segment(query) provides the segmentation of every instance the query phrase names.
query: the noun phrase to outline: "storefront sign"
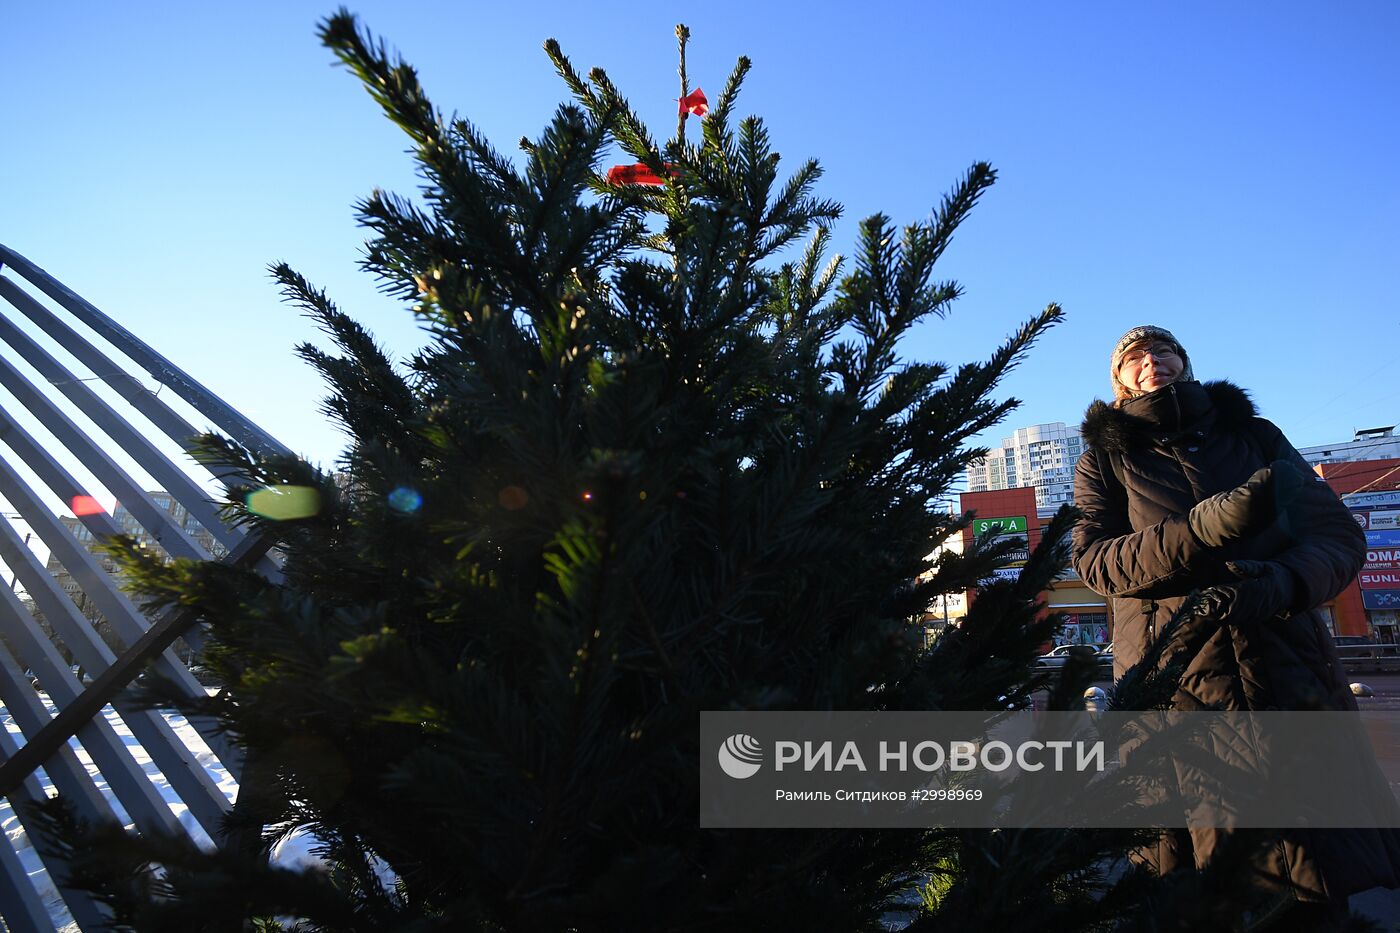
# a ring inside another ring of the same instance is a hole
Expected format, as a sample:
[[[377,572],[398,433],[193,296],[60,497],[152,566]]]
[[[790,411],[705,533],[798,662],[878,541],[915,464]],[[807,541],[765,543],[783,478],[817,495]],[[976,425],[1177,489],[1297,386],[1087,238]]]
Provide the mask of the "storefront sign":
[[[1400,528],[1391,530],[1366,531],[1365,534],[1367,546],[1372,548],[1383,547],[1400,547]]]
[[[1395,589],[1383,590],[1367,590],[1363,589],[1361,594],[1363,599],[1363,605],[1365,609],[1383,610],[1388,609],[1400,609],[1400,590]]]
[[[1400,528],[1400,510],[1389,508],[1376,508],[1351,506],[1351,514],[1353,518],[1363,530],[1372,531],[1392,530]]]
[[[1375,491],[1349,494],[1342,495],[1343,500],[1349,507],[1376,506],[1400,506],[1400,491]]]
[[[980,536],[996,526],[1000,529],[994,534],[1019,533],[1024,535],[1027,531],[1027,520],[1025,516],[983,518],[975,519],[972,524],[973,533]]]
[[[1390,509],[1384,510],[1374,509],[1367,513],[1368,521],[1367,530],[1384,530],[1400,528],[1400,511]]]
[[[1358,581],[1362,589],[1400,589],[1400,571],[1363,571],[1358,575]]]
[[[1400,570],[1400,548],[1367,548],[1366,559],[1363,570],[1367,571],[1384,570]]]

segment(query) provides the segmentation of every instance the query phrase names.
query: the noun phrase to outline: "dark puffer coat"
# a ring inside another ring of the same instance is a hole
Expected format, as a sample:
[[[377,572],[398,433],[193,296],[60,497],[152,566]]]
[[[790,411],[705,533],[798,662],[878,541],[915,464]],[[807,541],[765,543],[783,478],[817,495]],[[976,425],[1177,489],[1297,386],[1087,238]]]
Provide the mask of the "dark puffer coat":
[[[1294,463],[1310,478],[1312,470],[1274,424],[1260,417],[1246,393],[1229,382],[1180,382],[1113,407],[1097,401],[1087,411],[1081,432],[1088,446],[1075,471],[1075,505],[1085,514],[1074,533],[1074,565],[1088,587],[1114,601],[1115,678],[1143,657],[1145,648],[1192,590],[1236,582],[1227,560],[1274,560],[1291,570],[1297,586],[1294,612],[1250,626],[1221,626],[1194,649],[1174,704],[1179,708],[1356,710],[1356,706],[1332,639],[1315,607],[1335,597],[1355,576],[1364,562],[1365,537],[1338,498],[1322,481],[1306,482],[1294,505],[1262,533],[1218,548],[1205,547],[1190,531],[1186,513],[1199,501],[1242,484],[1257,470],[1280,458]],[[1278,849],[1275,868],[1287,874],[1293,895],[1303,900],[1337,899],[1374,886],[1400,887],[1400,830],[1334,830],[1290,833]],[[1204,865],[1224,836],[1216,831],[1166,833],[1153,860],[1161,871],[1172,870],[1181,859]]]

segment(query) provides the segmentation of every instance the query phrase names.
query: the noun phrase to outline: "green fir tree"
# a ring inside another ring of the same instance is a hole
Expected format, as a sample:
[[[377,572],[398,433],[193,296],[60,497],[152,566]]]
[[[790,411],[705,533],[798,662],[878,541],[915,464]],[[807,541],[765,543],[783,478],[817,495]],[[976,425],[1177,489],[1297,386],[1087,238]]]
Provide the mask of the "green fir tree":
[[[602,70],[580,75],[552,40],[545,49],[573,97],[515,161],[430,103],[415,74],[343,11],[322,23],[321,38],[409,137],[424,185],[416,200],[375,191],[358,209],[373,235],[363,267],[420,319],[431,339],[405,366],[394,363],[363,328],[285,264],[274,269],[284,293],[334,340],[339,353],[299,348],[331,386],[325,409],[349,434],[340,483],[303,461],[265,458],[210,435],[201,456],[242,470],[249,488],[295,485],[319,491],[315,515],[276,522],[230,495],[228,514],[277,542],[286,564],[281,582],[215,563],[159,563],[131,546],[120,557],[151,603],[196,606],[210,633],[204,662],[228,688],[193,711],[219,717],[248,752],[245,786],[224,849],[214,853],[73,822],[58,804],[47,813],[77,883],[101,893],[119,925],[142,930],[247,929],[287,916],[314,930],[879,930],[902,904],[917,929],[1039,931],[1107,928],[1150,900],[1149,878],[1104,872],[1139,837],[1128,831],[716,831],[697,828],[700,710],[976,710],[1018,705],[1047,681],[1031,664],[1058,621],[1037,611],[1036,597],[1064,567],[1071,511],[1058,514],[1018,580],[985,585],[964,624],[926,647],[920,616],[940,595],[977,588],[1013,546],[986,538],[964,553],[929,556],[971,521],[945,508],[955,480],[982,450],[966,445],[1018,404],[991,398],[1000,380],[1062,312],[1051,304],[981,362],[950,366],[901,358],[900,345],[915,326],[947,313],[960,287],[933,274],[954,233],[996,175],[977,162],[924,221],[900,228],[880,214],[863,220],[851,259],[826,259],[838,205],[813,194],[821,169],[811,160],[784,176],[762,121],[733,115],[750,62],[741,58],[708,115],[658,144]],[[267,865],[267,848],[297,826],[315,831],[326,867],[299,873]],[[665,178],[660,186],[609,184],[603,172],[620,155]],[[1053,696],[1058,707],[1077,704],[1091,672],[1072,666]],[[679,27],[682,97],[687,31]]]

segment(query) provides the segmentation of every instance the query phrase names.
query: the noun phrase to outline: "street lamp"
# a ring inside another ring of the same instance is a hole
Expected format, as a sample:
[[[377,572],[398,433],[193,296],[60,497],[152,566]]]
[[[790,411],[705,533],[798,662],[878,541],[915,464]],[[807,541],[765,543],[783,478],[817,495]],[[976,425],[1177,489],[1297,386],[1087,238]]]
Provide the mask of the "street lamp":
[[[24,517],[19,513],[7,513],[0,513],[0,517],[7,519],[16,519],[24,521]],[[33,534],[32,529],[25,533],[23,545],[27,548]],[[16,570],[13,577],[10,585],[12,592],[16,591],[18,574]]]

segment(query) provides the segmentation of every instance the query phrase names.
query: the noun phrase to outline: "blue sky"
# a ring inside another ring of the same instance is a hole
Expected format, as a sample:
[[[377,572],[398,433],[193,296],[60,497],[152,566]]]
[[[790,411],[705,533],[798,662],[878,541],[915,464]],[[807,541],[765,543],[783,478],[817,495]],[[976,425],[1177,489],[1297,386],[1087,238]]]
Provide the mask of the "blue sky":
[[[908,357],[957,363],[984,356],[1018,324],[1054,299],[1069,314],[1002,387],[1026,403],[989,441],[1025,423],[1078,421],[1090,399],[1107,394],[1107,353],[1127,327],[1149,322],[1172,328],[1190,351],[1199,378],[1234,378],[1300,447],[1348,438],[1355,429],[1400,422],[1400,387],[1391,358],[1400,337],[1400,172],[1400,5],[1387,0],[1347,3],[896,3],[866,8],[818,3],[656,5],[486,4],[373,0],[351,8],[417,67],[438,107],[467,116],[505,151],[540,129],[565,92],[539,46],[553,35],[581,69],[602,65],[661,136],[674,125],[674,22],[692,26],[691,82],[716,93],[739,54],[755,61],[738,110],[762,115],[790,165],[814,155],[826,166],[819,192],[847,205],[835,242],[849,251],[858,219],[879,210],[902,222],[921,219],[973,160],[991,160],[1002,177],[962,230],[938,270],[967,290],[948,319],[926,323],[904,348]],[[334,458],[341,441],[317,411],[322,388],[291,347],[316,335],[310,323],[280,302],[264,268],[284,259],[321,286],[401,357],[421,339],[407,310],[387,300],[356,267],[365,233],[354,225],[351,204],[377,186],[409,194],[416,186],[404,139],[315,38],[315,24],[333,5],[290,0],[225,4],[15,4],[0,33],[0,73],[6,93],[0,241],[46,268],[294,448],[323,463]]]

